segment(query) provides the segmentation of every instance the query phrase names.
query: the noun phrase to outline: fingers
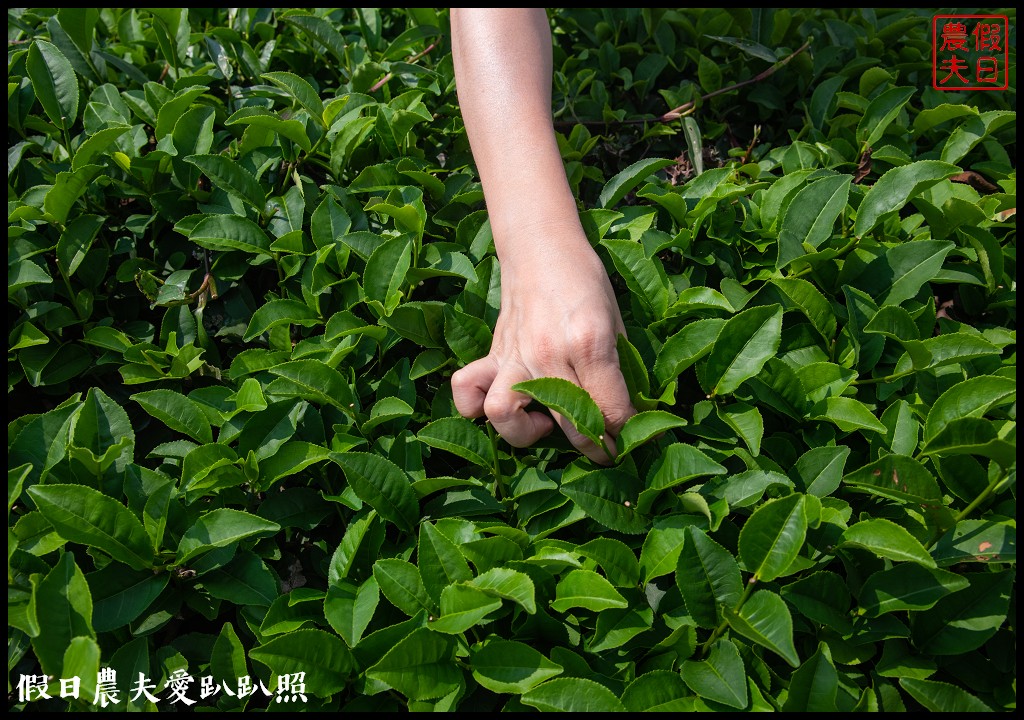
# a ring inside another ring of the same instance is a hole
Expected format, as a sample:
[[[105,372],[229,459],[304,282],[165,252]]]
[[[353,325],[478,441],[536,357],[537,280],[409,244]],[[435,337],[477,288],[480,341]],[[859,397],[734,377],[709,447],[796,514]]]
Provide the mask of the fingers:
[[[489,356],[485,356],[456,371],[452,376],[452,386],[453,400],[457,409],[461,415],[467,418],[474,418],[481,417],[484,413],[484,405],[487,394],[494,381],[498,368],[494,360]]]
[[[580,384],[593,398],[601,410],[605,421],[606,434],[617,437],[626,421],[637,412],[631,401],[626,384],[616,359],[614,363],[607,360],[581,364],[576,367],[576,373],[579,378]],[[609,446],[613,446],[614,442],[608,441]]]
[[[603,465],[610,465],[614,458],[607,455],[601,447],[575,427],[568,419],[557,413],[551,412],[568,441],[572,443],[572,447],[578,450],[596,463]],[[554,376],[567,380],[573,384],[583,386],[578,376],[570,369],[566,369]],[[614,453],[615,439],[606,435],[608,450]]]
[[[496,374],[486,395],[483,405],[484,412],[500,436],[514,447],[527,447],[549,433],[554,426],[551,418],[540,412],[528,412],[524,409],[529,405],[530,398],[524,394],[512,391],[511,386],[519,382],[531,379],[530,373],[521,365],[512,365],[500,369]]]
[[[514,447],[527,447],[549,433],[556,422],[572,445],[593,461],[602,464],[610,464],[613,460],[616,437],[625,423],[636,411],[632,404],[614,350],[607,354],[576,363],[575,368],[566,366],[558,372],[545,372],[540,375],[561,377],[585,389],[597,403],[604,417],[606,444],[613,456],[609,457],[602,448],[578,431],[569,420],[553,412],[554,421],[543,412],[526,412],[530,397],[510,390],[514,384],[539,376],[518,363],[499,368],[497,361],[490,356],[478,360],[455,372],[452,377],[453,401],[460,414],[468,418],[487,417],[501,437]]]

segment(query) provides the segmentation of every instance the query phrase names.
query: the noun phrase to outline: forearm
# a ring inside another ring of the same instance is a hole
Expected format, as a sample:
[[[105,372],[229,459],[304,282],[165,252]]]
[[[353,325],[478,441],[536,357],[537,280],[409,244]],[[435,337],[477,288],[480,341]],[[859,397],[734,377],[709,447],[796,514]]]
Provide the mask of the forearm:
[[[473,154],[482,182],[497,252],[504,262],[528,255],[535,257],[541,249],[578,251],[585,241],[553,131],[551,109],[552,51],[550,29],[543,8],[514,8],[482,9],[452,8],[451,17],[454,62],[459,101]],[[544,248],[537,248],[531,228],[543,233]]]

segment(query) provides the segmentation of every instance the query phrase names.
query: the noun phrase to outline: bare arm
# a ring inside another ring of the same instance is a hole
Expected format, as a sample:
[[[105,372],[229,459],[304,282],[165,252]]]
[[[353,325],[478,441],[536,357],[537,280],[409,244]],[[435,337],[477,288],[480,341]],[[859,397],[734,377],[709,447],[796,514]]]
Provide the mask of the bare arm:
[[[451,9],[451,21],[456,80],[463,117],[483,187],[502,275],[502,305],[490,354],[455,373],[452,386],[456,407],[467,417],[487,416],[500,434],[513,446],[529,446],[554,428],[545,414],[525,411],[529,398],[510,389],[515,383],[537,377],[552,376],[565,378],[589,391],[603,411],[609,433],[616,435],[633,410],[618,364],[615,341],[624,328],[605,269],[584,234],[555,139],[551,114],[552,46],[546,11],[537,8]],[[580,434],[562,417],[555,418],[572,443],[595,461],[608,462],[604,452]]]

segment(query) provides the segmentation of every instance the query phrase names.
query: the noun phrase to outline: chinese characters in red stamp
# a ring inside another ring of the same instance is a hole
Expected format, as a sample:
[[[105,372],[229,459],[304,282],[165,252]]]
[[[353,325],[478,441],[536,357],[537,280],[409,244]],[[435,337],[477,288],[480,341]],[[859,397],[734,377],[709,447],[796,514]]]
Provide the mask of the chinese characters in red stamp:
[[[933,20],[933,87],[938,90],[1005,90],[1009,87],[1008,68],[1009,52],[1007,43],[1009,31],[1008,17],[1003,15],[934,15]]]

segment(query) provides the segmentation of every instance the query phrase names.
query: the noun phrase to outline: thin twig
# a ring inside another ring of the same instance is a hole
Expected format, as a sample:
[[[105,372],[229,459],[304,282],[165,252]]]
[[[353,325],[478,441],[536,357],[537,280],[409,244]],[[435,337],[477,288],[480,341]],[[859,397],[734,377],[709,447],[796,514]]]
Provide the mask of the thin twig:
[[[761,125],[754,125],[754,132],[751,140],[740,163],[741,166],[747,164],[750,160],[753,151],[756,146],[761,130]]]
[[[809,40],[788,56],[752,78],[706,94],[695,100],[690,101],[654,118],[631,118],[613,122],[584,120],[570,121],[559,121],[554,124],[558,127],[570,127],[577,124],[599,126],[637,124],[653,122],[658,123],[665,123],[674,121],[693,111],[697,105],[711,98],[761,81],[769,77],[809,47],[811,41]]]
[[[409,57],[406,62],[411,63],[415,62],[433,50],[436,46],[436,42],[433,42],[422,51],[421,52]],[[385,75],[368,90],[372,93],[380,89],[389,81],[393,78],[393,73],[390,72]]]

